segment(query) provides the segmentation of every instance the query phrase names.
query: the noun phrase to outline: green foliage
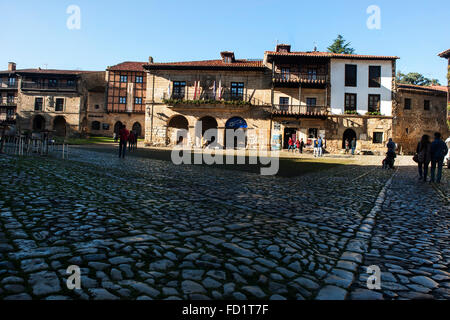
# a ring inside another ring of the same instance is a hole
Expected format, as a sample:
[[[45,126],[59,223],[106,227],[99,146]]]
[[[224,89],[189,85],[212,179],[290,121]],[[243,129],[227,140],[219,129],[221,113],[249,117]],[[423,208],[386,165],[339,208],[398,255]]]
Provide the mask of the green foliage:
[[[436,79],[430,79],[425,77],[421,74],[416,72],[411,72],[407,74],[405,74],[400,71],[397,74],[396,79],[398,83],[416,85],[425,86],[436,85],[440,85],[439,81]]]
[[[334,41],[332,45],[327,48],[329,52],[341,54],[355,54],[355,50],[354,49],[350,47],[351,42],[346,42],[342,35],[338,35],[336,39]]]
[[[371,112],[367,112],[366,115],[381,115],[381,112],[379,111],[375,111]]]
[[[358,112],[353,110],[347,110],[343,113],[347,114],[352,115],[358,115]]]
[[[246,101],[240,100],[215,100],[211,99],[199,100],[192,100],[172,99],[163,99],[163,102],[168,105],[176,106],[181,104],[186,105],[195,105],[199,106],[200,105],[223,105],[244,106],[250,106],[251,104],[252,103]]]

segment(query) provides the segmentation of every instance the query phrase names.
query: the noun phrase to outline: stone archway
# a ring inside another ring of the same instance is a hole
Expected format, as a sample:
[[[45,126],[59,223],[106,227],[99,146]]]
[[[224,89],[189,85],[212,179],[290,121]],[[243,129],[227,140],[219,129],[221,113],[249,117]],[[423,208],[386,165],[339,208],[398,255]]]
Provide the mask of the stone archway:
[[[238,149],[242,149],[246,148],[248,140],[247,137],[247,130],[248,126],[246,121],[240,117],[233,117],[228,120],[225,125],[224,144],[224,148]],[[234,133],[234,138],[232,142],[227,142],[227,130],[233,130],[230,132]]]
[[[351,142],[353,139],[353,138],[357,139],[357,137],[356,132],[352,129],[346,129],[343,135],[342,145],[342,149],[345,149],[345,143],[347,139],[349,141],[349,145],[351,146]]]
[[[53,129],[55,132],[55,136],[64,137],[66,136],[66,121],[64,117],[62,116],[56,116],[53,122]]]
[[[33,121],[33,125],[32,127],[33,131],[41,131],[45,130],[46,122],[44,117],[40,115],[38,115],[34,117]]]
[[[135,122],[132,127],[132,131],[134,131],[137,137],[137,138],[141,137],[142,133],[142,128],[140,123],[139,122]]]
[[[218,139],[218,124],[215,118],[214,118],[210,116],[205,116],[201,118],[200,118],[196,124],[196,136],[199,140],[200,142],[203,137],[203,142],[209,145],[213,143],[217,145]],[[206,137],[205,134],[208,130],[208,134]]]
[[[186,117],[180,115],[176,115],[169,120],[167,126],[166,143],[167,145],[186,144],[187,142],[187,137],[181,136],[177,137],[178,135],[179,130],[184,130],[187,132],[189,129],[189,123]]]

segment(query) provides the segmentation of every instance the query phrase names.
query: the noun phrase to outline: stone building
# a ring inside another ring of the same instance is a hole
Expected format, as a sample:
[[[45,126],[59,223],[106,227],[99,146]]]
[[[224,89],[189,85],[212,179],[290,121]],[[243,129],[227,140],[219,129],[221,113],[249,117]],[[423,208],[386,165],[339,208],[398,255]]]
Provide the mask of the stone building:
[[[237,60],[232,52],[222,52],[220,60],[166,63],[149,63],[144,66],[148,73],[146,125],[146,143],[153,145],[172,145],[178,142],[174,132],[182,128],[189,131],[191,140],[183,143],[198,146],[204,131],[210,128],[217,129],[217,142],[222,146],[226,141],[224,129],[242,130],[246,136],[245,148],[286,148],[290,137],[301,137],[310,148],[313,140],[321,136],[327,140],[327,151],[334,152],[342,150],[345,139],[357,138],[359,151],[383,151],[388,138],[392,136],[392,113],[395,67],[396,57],[351,55],[343,55],[321,52],[291,52],[289,45],[278,45],[275,51],[266,51],[263,60]],[[196,131],[197,124],[201,120],[204,127],[200,135]]]
[[[124,62],[114,66],[108,67],[105,74],[106,88],[106,92],[99,92],[93,93],[90,97],[92,103],[89,104],[90,108],[88,114],[88,130],[90,134],[108,136],[112,136],[114,132],[118,132],[122,124],[126,125],[128,129],[133,130],[138,133],[139,137],[144,137],[146,85],[147,85],[147,75],[142,66],[147,62]]]
[[[0,124],[15,124],[16,120],[17,105],[18,95],[18,82],[16,73],[16,64],[13,62],[9,62],[8,66],[8,70],[0,72]]]
[[[36,131],[49,130],[58,136],[68,136],[79,135],[82,130],[83,115],[87,110],[89,90],[99,85],[99,79],[104,78],[104,72],[70,70],[30,69],[23,69],[17,70],[14,63],[10,63],[8,70],[0,72],[0,77],[7,79],[7,85],[2,85],[5,89],[7,97],[9,101],[14,102],[17,129],[21,131]]]
[[[229,143],[235,147],[247,147],[252,148],[261,147],[267,149],[269,145],[270,125],[270,86],[271,80],[269,70],[265,68],[261,60],[248,60],[236,59],[233,52],[221,52],[221,59],[214,60],[167,63],[149,63],[144,66],[148,73],[147,91],[146,133],[145,140],[147,144],[163,146],[176,144],[179,140],[177,133],[181,128],[189,132],[189,136],[182,143],[193,146],[200,146],[202,139],[215,142],[222,146]],[[242,141],[226,141],[225,129],[239,130],[245,137]],[[208,129],[212,129],[214,137],[203,137]],[[258,135],[265,135],[267,139],[259,139]]]
[[[406,154],[411,154],[415,152],[418,142],[424,134],[428,134],[432,138],[435,132],[440,132],[446,140],[450,133],[447,123],[447,87],[443,86],[420,86],[405,84],[398,84],[396,96],[397,104],[393,111],[394,120],[393,121],[393,135],[394,141],[398,144],[401,151]]]

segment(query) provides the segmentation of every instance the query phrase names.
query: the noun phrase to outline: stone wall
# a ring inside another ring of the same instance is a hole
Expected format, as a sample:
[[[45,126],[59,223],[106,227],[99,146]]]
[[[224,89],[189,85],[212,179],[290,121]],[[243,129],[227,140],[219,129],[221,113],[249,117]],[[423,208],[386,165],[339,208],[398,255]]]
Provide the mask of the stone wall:
[[[397,92],[397,104],[393,111],[394,115],[394,121],[393,125],[394,139],[399,145],[403,153],[407,154],[411,154],[415,152],[418,143],[423,134],[427,134],[432,138],[435,132],[440,132],[445,140],[450,134],[447,122],[447,96],[445,92],[437,91],[433,92],[417,90],[407,90],[399,88]],[[411,99],[411,110],[405,110],[405,98]],[[424,100],[430,100],[430,110],[424,110]]]

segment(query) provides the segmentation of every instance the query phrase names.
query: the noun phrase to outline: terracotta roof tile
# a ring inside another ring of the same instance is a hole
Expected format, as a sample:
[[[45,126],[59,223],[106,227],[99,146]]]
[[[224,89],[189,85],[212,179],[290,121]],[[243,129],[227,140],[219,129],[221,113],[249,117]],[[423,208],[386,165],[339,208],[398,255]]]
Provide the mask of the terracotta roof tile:
[[[0,73],[4,73],[3,74],[7,73],[11,74],[16,73],[18,74],[23,73],[27,73],[46,74],[56,74],[73,75],[77,75],[91,73],[102,72],[100,71],[92,71],[74,70],[70,70],[50,69],[44,69],[36,68],[38,69],[33,69],[29,68],[31,69],[20,69],[13,71],[4,70],[6,71],[0,71]]]
[[[249,60],[237,59],[230,63],[226,63],[219,59],[217,60],[190,61],[177,62],[157,63],[147,64],[145,65],[153,68],[156,67],[178,67],[176,66],[183,67],[211,67],[232,68],[236,67],[243,68],[262,68],[263,66],[262,60]]]
[[[450,49],[448,49],[438,54],[438,56],[445,58],[449,58],[450,56]]]
[[[147,62],[139,62],[127,61],[110,67],[106,70],[117,71],[140,71],[144,72],[145,71],[143,67]]]
[[[306,57],[316,57],[331,58],[354,59],[372,59],[393,60],[400,58],[396,56],[391,56],[369,55],[345,54],[341,54],[326,52],[321,52],[317,51],[311,52],[284,52],[266,51],[266,55],[279,56],[283,56]]]
[[[438,86],[434,85],[430,86],[422,86],[418,85],[406,84],[398,83],[400,84],[397,84],[398,89],[420,90],[427,91],[435,91],[448,93],[448,88],[445,86]]]

